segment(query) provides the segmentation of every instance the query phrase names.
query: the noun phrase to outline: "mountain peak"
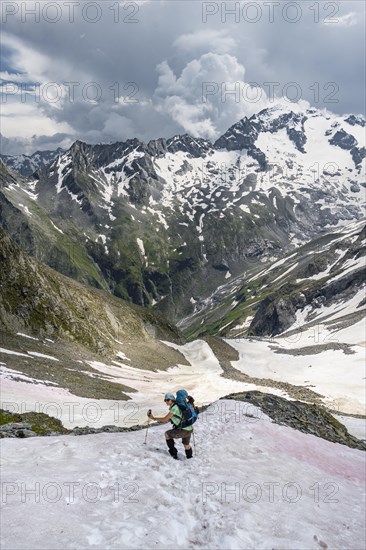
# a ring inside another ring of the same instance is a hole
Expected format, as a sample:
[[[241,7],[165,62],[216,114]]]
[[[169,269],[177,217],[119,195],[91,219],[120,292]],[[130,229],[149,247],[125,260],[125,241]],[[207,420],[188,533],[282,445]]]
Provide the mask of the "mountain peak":
[[[172,153],[179,151],[190,153],[194,157],[198,157],[205,153],[212,148],[211,142],[202,138],[196,138],[186,133],[181,135],[176,135],[166,141],[167,150]]]
[[[86,147],[90,148],[92,146],[89,144],[80,140],[77,140],[70,146],[69,151],[73,151],[82,150],[86,148]]]

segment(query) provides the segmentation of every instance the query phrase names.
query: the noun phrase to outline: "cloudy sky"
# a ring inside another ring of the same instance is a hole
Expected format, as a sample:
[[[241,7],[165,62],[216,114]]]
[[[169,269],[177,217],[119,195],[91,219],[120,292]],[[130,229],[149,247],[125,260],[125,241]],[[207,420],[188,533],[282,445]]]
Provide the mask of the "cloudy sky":
[[[103,1],[9,2],[4,0],[1,5],[2,31],[1,65],[1,119],[2,153],[12,154],[69,146],[77,138],[91,143],[116,141],[134,137],[146,140],[186,133],[214,140],[235,122],[277,102],[300,102],[305,108],[309,105],[339,113],[363,113],[365,101],[364,83],[365,77],[365,5],[363,1],[309,1],[204,2],[197,0],[140,0],[132,2]]]

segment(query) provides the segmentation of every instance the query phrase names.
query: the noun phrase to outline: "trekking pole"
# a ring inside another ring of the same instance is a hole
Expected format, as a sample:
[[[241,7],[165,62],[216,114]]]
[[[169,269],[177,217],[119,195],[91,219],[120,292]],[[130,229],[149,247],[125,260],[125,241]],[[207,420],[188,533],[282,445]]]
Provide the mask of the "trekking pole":
[[[146,427],[145,437],[144,444],[146,444],[147,440],[148,431],[149,425],[150,420],[148,420],[147,429]]]
[[[193,444],[194,450],[195,455],[196,453],[196,446],[195,442],[194,429],[192,429]]]
[[[145,436],[144,444],[146,444],[147,440],[148,430],[150,422],[150,418],[148,418],[148,420]],[[151,410],[150,411],[149,409],[148,414],[151,414]]]

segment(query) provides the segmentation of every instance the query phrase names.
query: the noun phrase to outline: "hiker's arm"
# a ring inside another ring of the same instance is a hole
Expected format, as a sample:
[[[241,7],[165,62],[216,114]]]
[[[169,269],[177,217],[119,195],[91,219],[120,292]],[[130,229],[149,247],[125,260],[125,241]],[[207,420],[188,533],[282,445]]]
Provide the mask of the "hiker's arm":
[[[149,417],[150,419],[155,420],[162,423],[167,422],[174,416],[173,413],[169,412],[165,417],[156,417],[151,414]]]

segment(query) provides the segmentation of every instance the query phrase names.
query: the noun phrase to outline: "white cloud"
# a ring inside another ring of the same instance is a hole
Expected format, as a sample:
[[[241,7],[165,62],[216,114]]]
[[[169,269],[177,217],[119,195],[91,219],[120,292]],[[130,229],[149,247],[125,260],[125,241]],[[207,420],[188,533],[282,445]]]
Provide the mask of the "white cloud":
[[[291,102],[288,98],[277,95],[273,97],[268,97],[265,90],[258,86],[252,86],[245,79],[246,72],[245,68],[234,55],[209,53],[189,62],[177,77],[166,61],[158,65],[159,80],[154,96],[154,106],[163,115],[170,118],[186,132],[196,137],[201,137],[214,141],[233,124],[245,117],[249,117],[261,110],[278,104],[295,111],[310,108],[310,103],[302,99],[298,102]]]
[[[249,116],[266,106],[268,102],[264,90],[260,90],[258,101],[254,102],[245,100],[256,97],[249,85],[245,81],[245,68],[233,55],[208,53],[189,62],[183,69],[180,76],[176,76],[166,61],[160,64],[157,68],[159,75],[158,85],[154,95],[156,108],[162,113],[170,117],[186,131],[194,135],[214,140],[232,124],[245,116]]]
[[[52,136],[56,133],[70,133],[71,129],[69,125],[65,122],[57,122],[53,119],[44,115],[38,108],[33,105],[20,102],[16,103],[7,103],[2,105],[2,116],[1,131],[9,138],[13,138],[21,136],[21,138],[32,138],[35,134]]]
[[[236,45],[236,41],[233,37],[228,35],[228,31],[224,30],[215,30],[207,29],[188,34],[184,34],[175,40],[174,45],[178,51],[185,53],[190,52],[197,54],[209,52],[222,54],[232,52]]]
[[[39,82],[47,81],[47,76],[51,67],[51,60],[46,55],[34,50],[28,46],[20,39],[14,36],[4,32],[2,35],[2,43],[12,51],[11,59],[13,70],[13,72],[22,73],[23,75],[28,77],[28,81]]]
[[[17,73],[5,71],[0,71],[0,79],[6,81],[17,83],[27,83],[29,82],[29,78],[27,74]]]

